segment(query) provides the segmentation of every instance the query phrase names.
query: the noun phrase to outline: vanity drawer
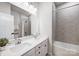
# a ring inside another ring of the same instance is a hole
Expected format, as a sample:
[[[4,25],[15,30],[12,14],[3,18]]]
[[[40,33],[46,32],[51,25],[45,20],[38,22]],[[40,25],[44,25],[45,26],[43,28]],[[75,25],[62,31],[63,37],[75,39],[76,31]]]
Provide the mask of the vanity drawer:
[[[46,40],[40,43],[40,44],[36,46],[36,51],[42,48],[42,46],[47,46],[47,42],[49,41]]]
[[[42,48],[42,44],[40,42],[40,44],[36,46],[36,51],[40,50]]]
[[[46,44],[48,41],[49,40],[44,40],[46,41],[43,41],[42,45]]]
[[[34,48],[29,51],[23,54],[22,56],[35,56],[35,48]]]
[[[46,39],[42,44],[43,47],[46,48],[48,47],[48,41]]]
[[[36,52],[36,56],[42,56],[42,49],[41,49],[37,51]]]

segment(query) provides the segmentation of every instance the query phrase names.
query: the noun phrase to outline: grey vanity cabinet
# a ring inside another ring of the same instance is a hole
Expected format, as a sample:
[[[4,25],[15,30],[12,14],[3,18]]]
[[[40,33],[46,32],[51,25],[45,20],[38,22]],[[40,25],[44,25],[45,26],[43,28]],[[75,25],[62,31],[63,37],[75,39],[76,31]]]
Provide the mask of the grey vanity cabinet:
[[[46,39],[42,44],[42,56],[45,56],[48,52],[48,41]]]
[[[35,48],[34,48],[29,51],[23,54],[22,56],[35,56]]]
[[[35,51],[37,52],[35,53],[37,57],[38,56],[45,56],[48,52],[48,41],[46,40],[44,41],[38,45],[37,46]]]
[[[32,49],[24,54],[22,55],[25,56],[45,56],[48,52],[48,40],[47,39],[45,40]]]

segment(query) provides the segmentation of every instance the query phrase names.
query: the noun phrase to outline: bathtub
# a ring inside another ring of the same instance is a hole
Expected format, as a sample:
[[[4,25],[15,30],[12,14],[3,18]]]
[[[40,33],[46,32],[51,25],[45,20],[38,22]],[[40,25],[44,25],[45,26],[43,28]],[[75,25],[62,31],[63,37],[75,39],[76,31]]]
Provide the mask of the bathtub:
[[[79,56],[79,45],[77,45],[66,43],[58,41],[55,41],[53,45],[53,52],[55,56]]]

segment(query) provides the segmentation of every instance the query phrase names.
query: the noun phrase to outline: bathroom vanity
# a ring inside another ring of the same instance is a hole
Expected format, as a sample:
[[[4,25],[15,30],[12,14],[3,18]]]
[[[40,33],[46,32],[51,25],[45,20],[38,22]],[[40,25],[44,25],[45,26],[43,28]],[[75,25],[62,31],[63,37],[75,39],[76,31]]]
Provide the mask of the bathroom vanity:
[[[2,52],[2,54],[1,54],[2,56],[45,56],[48,53],[48,37],[47,36],[40,36],[39,38],[35,39],[35,38],[28,38],[27,40],[26,37],[22,38],[25,41],[20,44],[16,45],[12,47],[7,47],[6,50]],[[26,39],[26,40],[25,39]]]
[[[37,45],[33,48],[27,52],[22,55],[25,56],[36,56],[34,55],[39,56],[45,56],[48,52],[48,40],[47,39],[41,42],[37,44],[39,45]]]

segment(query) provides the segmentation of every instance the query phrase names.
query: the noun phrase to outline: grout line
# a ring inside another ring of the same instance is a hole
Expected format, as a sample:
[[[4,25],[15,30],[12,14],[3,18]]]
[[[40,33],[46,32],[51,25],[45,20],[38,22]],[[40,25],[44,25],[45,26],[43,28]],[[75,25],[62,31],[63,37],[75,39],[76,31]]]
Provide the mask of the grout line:
[[[57,9],[58,10],[64,9],[76,6],[78,6],[79,4],[76,4],[74,5],[63,8]]]

